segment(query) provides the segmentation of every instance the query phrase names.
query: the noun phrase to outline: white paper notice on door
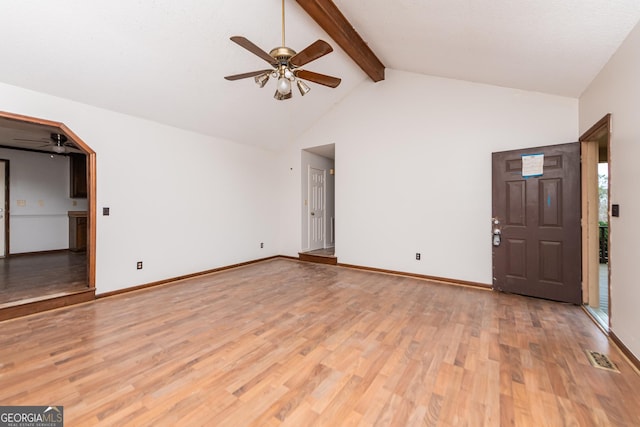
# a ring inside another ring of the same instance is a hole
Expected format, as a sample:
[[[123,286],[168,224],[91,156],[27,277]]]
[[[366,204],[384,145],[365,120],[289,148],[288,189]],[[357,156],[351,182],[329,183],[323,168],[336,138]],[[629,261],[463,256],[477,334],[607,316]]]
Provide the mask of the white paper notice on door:
[[[532,154],[530,155],[522,155],[522,177],[526,178],[530,177],[543,176],[544,154]]]

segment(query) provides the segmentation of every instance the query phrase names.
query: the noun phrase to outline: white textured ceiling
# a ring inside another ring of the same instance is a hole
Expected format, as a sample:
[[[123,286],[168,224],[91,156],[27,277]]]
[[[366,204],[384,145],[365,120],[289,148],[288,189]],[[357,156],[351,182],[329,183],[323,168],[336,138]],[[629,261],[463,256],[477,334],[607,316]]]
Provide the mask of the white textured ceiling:
[[[336,90],[312,84],[312,91],[302,99],[296,91],[292,100],[278,102],[272,98],[275,82],[260,90],[251,79],[229,82],[222,76],[266,68],[263,61],[228,40],[231,35],[243,35],[267,51],[280,45],[280,0],[25,0],[0,2],[0,82],[11,84],[222,138],[276,150],[308,128],[367,77],[293,0],[286,0],[286,45],[298,51],[317,39],[326,39],[336,51],[303,67],[310,70],[340,77],[344,80]],[[388,68],[575,97],[585,89],[640,18],[640,0],[338,0],[334,2]]]
[[[640,18],[640,0],[397,0],[392,2],[385,0],[337,0],[336,3],[388,68],[457,79],[573,97],[578,97],[602,68]]]

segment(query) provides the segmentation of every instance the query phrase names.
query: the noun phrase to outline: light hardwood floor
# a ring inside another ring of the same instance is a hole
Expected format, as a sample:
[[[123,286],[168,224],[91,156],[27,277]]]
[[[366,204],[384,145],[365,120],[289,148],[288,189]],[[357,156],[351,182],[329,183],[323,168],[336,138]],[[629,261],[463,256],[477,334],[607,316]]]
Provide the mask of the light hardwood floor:
[[[579,307],[494,292],[427,282],[422,280],[282,259],[275,259],[198,278],[0,323],[0,405],[64,405],[65,426],[115,425],[120,426],[312,426],[391,425],[484,426],[640,426],[640,378]],[[590,367],[584,348],[608,354],[621,370],[620,374]]]

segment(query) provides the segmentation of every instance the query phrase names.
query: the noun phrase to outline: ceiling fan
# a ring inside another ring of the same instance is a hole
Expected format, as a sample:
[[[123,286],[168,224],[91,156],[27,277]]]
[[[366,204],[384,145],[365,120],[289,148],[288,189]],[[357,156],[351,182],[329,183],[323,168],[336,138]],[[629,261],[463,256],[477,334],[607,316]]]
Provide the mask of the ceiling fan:
[[[292,83],[296,84],[302,96],[306,95],[311,89],[303,80],[312,82],[333,88],[337,87],[342,82],[340,78],[305,70],[298,68],[333,51],[332,47],[326,42],[319,39],[298,53],[285,45],[284,0],[282,0],[282,46],[272,49],[268,54],[243,36],[234,36],[229,39],[269,63],[273,69],[266,69],[228,76],[224,78],[232,81],[252,77],[260,88],[264,87],[270,78],[277,79],[277,86],[274,98],[278,100],[290,99],[292,95]]]
[[[58,154],[62,154],[67,152],[69,148],[76,150],[78,149],[75,144],[71,143],[65,135],[56,133],[51,133],[50,137],[48,142],[46,138],[38,139],[40,140],[28,139],[14,138],[15,141],[18,141],[32,143],[36,143],[43,144],[35,148],[50,147],[51,151],[52,151]]]

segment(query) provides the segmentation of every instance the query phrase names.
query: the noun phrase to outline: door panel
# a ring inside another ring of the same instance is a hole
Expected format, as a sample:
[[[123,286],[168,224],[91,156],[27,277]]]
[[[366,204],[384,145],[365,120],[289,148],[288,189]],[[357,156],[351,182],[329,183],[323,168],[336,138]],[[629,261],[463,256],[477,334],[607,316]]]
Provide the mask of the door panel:
[[[578,143],[573,143],[505,152],[493,153],[493,212],[492,231],[494,235],[493,258],[493,287],[497,290],[579,304],[581,300],[580,191],[580,147]],[[522,177],[522,155],[539,154],[544,154],[543,172],[541,176]],[[499,232],[498,243],[494,239]]]
[[[515,226],[517,225],[522,226],[526,226],[526,189],[524,181],[519,181],[515,182],[506,182],[507,198],[507,224]]]
[[[309,246],[311,250],[324,248],[325,238],[325,170],[310,168],[309,169]]]
[[[562,285],[562,280],[563,248],[561,242],[551,241],[541,241],[539,245],[540,262],[539,265],[540,270],[539,275],[540,280],[549,283],[560,285]]]

